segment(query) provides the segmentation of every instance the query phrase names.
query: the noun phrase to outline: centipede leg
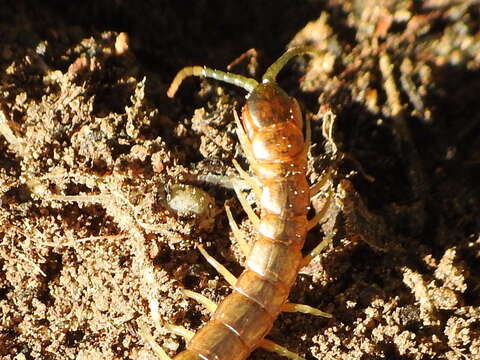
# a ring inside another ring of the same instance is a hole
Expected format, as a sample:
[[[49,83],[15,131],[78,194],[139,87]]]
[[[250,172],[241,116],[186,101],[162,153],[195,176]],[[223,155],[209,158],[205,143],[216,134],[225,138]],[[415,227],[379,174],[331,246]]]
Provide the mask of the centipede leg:
[[[311,144],[311,124],[310,119],[307,115],[305,118],[305,138],[304,151],[306,155],[308,154]]]
[[[235,276],[226,268],[221,264],[205,251],[205,250],[202,245],[197,245],[198,248],[201,253],[210,265],[212,265],[218,273],[220,273],[225,279],[232,287],[234,286],[237,280]]]
[[[159,344],[157,343],[152,335],[145,325],[140,323],[137,320],[137,322],[139,329],[139,333],[142,339],[151,346],[152,349],[159,358],[161,360],[172,360]]]
[[[326,185],[328,181],[331,177],[333,171],[330,168],[326,173],[322,174],[320,180],[310,187],[310,195],[311,199],[315,198],[319,193],[321,193],[323,189]]]
[[[333,195],[329,195],[326,200],[322,208],[315,214],[313,218],[308,221],[308,225],[307,228],[309,232],[313,227],[314,227],[324,218],[326,213],[330,207],[333,199]]]
[[[245,212],[246,212],[249,219],[253,224],[256,229],[258,228],[260,221],[259,217],[256,215],[253,209],[250,205],[240,189],[239,190],[238,186],[234,185],[234,189],[237,196]]]
[[[320,316],[328,318],[332,318],[332,315],[310,306],[309,305],[293,303],[286,303],[282,305],[281,310],[283,312],[299,312],[316,316]]]
[[[191,331],[183,327],[163,322],[160,317],[158,309],[159,307],[159,302],[156,300],[151,300],[149,303],[150,312],[154,322],[157,328],[162,328],[169,332],[180,336],[188,340],[195,334]]]
[[[254,160],[251,149],[251,145],[245,133],[237,113],[234,110],[234,116],[237,127],[237,134],[242,147],[249,162],[253,162]],[[259,222],[259,218],[254,212],[252,208],[248,203],[246,199],[236,185],[234,183],[234,189],[242,205],[250,220],[254,225],[257,229]],[[252,187],[258,197],[260,194],[260,190],[258,187],[257,191],[253,185]]]
[[[233,158],[232,162],[234,166],[240,175],[243,180],[248,183],[253,190],[255,194],[257,199],[259,199],[261,195],[261,189],[259,184],[257,180],[251,176],[244,170],[241,167],[238,162],[234,159]]]
[[[245,132],[242,124],[236,111],[235,109],[233,112],[236,125],[236,128],[237,136],[241,145],[241,146],[245,153],[245,155],[248,161],[251,162],[254,160],[253,154],[251,148],[251,144]]]
[[[229,224],[233,232],[235,238],[239,245],[241,250],[245,257],[246,256],[247,256],[250,250],[250,247],[244,238],[244,234],[243,233],[238,227],[238,226],[235,221],[230,210],[229,206],[225,206],[226,213],[228,218]]]
[[[306,359],[302,357],[295,353],[290,351],[286,348],[278,344],[266,339],[263,339],[260,343],[260,347],[268,351],[273,352],[285,357],[289,358],[293,360],[304,360]]]
[[[301,267],[305,267],[306,266],[318,255],[331,243],[334,236],[335,236],[335,232],[330,232],[332,233],[327,234],[323,240],[307,255],[302,259],[302,263]]]
[[[158,308],[159,304],[157,300],[151,300],[149,303],[151,314],[155,325],[157,329],[161,328],[169,332],[181,336],[187,340],[189,340],[194,336],[193,332],[181,326],[179,326],[162,322],[159,315]],[[150,332],[147,328],[146,325],[138,321],[137,321],[140,336],[150,345],[160,360],[172,360],[163,349],[158,344]]]
[[[206,308],[208,312],[212,313],[216,310],[217,306],[214,302],[202,294],[198,293],[188,290],[184,289],[183,291],[184,295],[196,301],[202,305]]]
[[[182,292],[185,296],[190,298],[196,301],[205,307],[208,311],[212,313],[216,310],[217,306],[217,304],[202,294],[190,290],[184,289],[182,289]]]
[[[190,330],[189,330],[182,326],[165,323],[161,324],[163,328],[169,332],[177,335],[182,337],[188,341],[189,340],[194,337],[194,332]]]

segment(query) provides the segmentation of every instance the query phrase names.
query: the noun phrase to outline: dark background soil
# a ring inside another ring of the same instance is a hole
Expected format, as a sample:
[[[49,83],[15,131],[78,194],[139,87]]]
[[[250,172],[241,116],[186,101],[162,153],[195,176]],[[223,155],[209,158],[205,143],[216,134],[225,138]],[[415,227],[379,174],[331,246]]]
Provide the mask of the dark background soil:
[[[118,0],[69,3],[62,1],[4,1],[0,6],[0,359],[153,359],[157,358],[141,329],[146,329],[172,357],[186,346],[184,340],[166,332],[154,322],[156,318],[196,331],[210,317],[204,308],[181,294],[181,286],[199,292],[217,302],[230,291],[228,285],[200,255],[194,245],[198,242],[237,276],[244,260],[231,235],[223,208],[225,202],[235,208],[234,216],[251,241],[255,236],[229,185],[234,170],[232,158],[247,166],[236,138],[232,112],[244,103],[244,91],[216,81],[186,80],[173,100],[164,94],[176,72],[186,65],[205,65],[223,70],[251,47],[258,51],[254,59],[242,58],[230,71],[259,78],[266,68],[290,46],[310,45],[324,52],[319,58],[300,57],[292,61],[279,76],[279,84],[300,102],[306,116],[311,117],[314,143],[308,174],[312,182],[326,171],[337,198],[324,223],[309,233],[306,250],[313,248],[326,234],[336,233],[331,246],[302,271],[290,299],[333,313],[332,320],[301,314],[281,314],[268,338],[309,359],[480,359],[480,186],[480,27],[480,7],[476,2],[432,0],[426,1],[147,1],[136,3]],[[251,355],[252,359],[281,359],[259,349]],[[333,121],[330,136],[321,133],[327,121]],[[183,209],[173,206],[179,195]],[[181,193],[179,184],[189,185]]]

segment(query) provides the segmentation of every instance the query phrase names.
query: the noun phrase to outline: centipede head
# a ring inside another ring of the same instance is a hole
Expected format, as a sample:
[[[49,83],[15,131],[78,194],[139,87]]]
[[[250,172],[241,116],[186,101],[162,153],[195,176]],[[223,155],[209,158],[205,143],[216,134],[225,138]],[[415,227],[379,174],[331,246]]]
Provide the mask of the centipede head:
[[[294,125],[301,131],[303,124],[302,116],[300,108],[296,99],[287,95],[275,82],[266,82],[259,85],[251,92],[243,109],[243,124],[248,137],[251,138],[256,131],[263,129],[280,126],[287,123]]]

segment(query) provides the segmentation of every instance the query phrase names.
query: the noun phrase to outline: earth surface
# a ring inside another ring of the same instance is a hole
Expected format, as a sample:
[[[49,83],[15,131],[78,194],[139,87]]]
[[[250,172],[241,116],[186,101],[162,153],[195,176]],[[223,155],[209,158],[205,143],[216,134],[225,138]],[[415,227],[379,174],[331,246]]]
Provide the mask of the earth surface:
[[[480,5],[474,1],[429,0],[425,1],[196,1],[189,4],[175,1],[78,1],[3,1],[0,9],[0,359],[158,359],[153,347],[158,344],[172,357],[185,348],[185,340],[166,331],[164,324],[176,324],[196,332],[209,318],[208,310],[183,294],[182,289],[195,291],[218,303],[232,288],[200,254],[196,246],[201,243],[211,255],[238,277],[245,259],[229,227],[224,205],[229,205],[248,242],[255,241],[255,232],[231,188],[238,175],[231,161],[236,158],[245,169],[249,167],[236,137],[233,111],[242,109],[246,91],[214,80],[187,79],[172,100],[165,93],[176,72],[187,65],[205,65],[259,79],[267,67],[289,47],[309,45],[320,51],[317,57],[302,56],[291,60],[277,79],[284,91],[297,98],[312,125],[312,145],[307,176],[312,183],[325,178],[330,189],[313,201],[314,209],[321,209],[329,192],[333,200],[322,223],[308,233],[305,255],[327,236],[333,238],[327,248],[300,272],[289,300],[310,305],[332,314],[332,319],[297,313],[281,314],[268,338],[307,359],[480,360],[480,164]],[[282,359],[277,355],[258,349],[248,359]]]

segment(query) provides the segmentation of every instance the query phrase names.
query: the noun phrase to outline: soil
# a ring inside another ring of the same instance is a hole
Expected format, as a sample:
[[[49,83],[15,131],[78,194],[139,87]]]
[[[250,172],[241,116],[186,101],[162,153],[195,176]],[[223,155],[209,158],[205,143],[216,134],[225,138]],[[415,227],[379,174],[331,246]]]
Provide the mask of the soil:
[[[331,312],[331,319],[296,313],[281,314],[268,338],[308,359],[450,359],[480,359],[480,81],[480,6],[474,1],[427,0],[423,1],[195,1],[187,5],[178,1],[145,1],[138,4],[122,1],[4,1],[0,8],[0,359],[158,359],[152,347],[155,342],[173,356],[186,347],[184,339],[166,332],[159,320],[195,331],[210,318],[206,308],[182,295],[182,287],[198,292],[217,302],[231,291],[227,283],[200,255],[195,244],[201,244],[237,277],[241,272],[244,259],[229,228],[223,205],[227,203],[249,242],[256,236],[230,185],[237,174],[232,159],[248,167],[236,136],[232,112],[244,103],[244,90],[212,80],[187,79],[173,100],[166,97],[166,90],[175,73],[186,65],[205,65],[250,76],[259,78],[266,68],[290,46],[311,45],[322,52],[316,57],[301,56],[291,61],[279,76],[279,84],[300,102],[306,116],[312,120],[313,144],[309,165],[309,179],[314,182],[324,175],[334,187],[335,199],[323,223],[309,233],[305,253],[326,236],[334,236],[331,245],[301,272],[289,299]],[[259,348],[249,359],[282,359]],[[250,48],[256,49],[252,56],[239,57]]]

